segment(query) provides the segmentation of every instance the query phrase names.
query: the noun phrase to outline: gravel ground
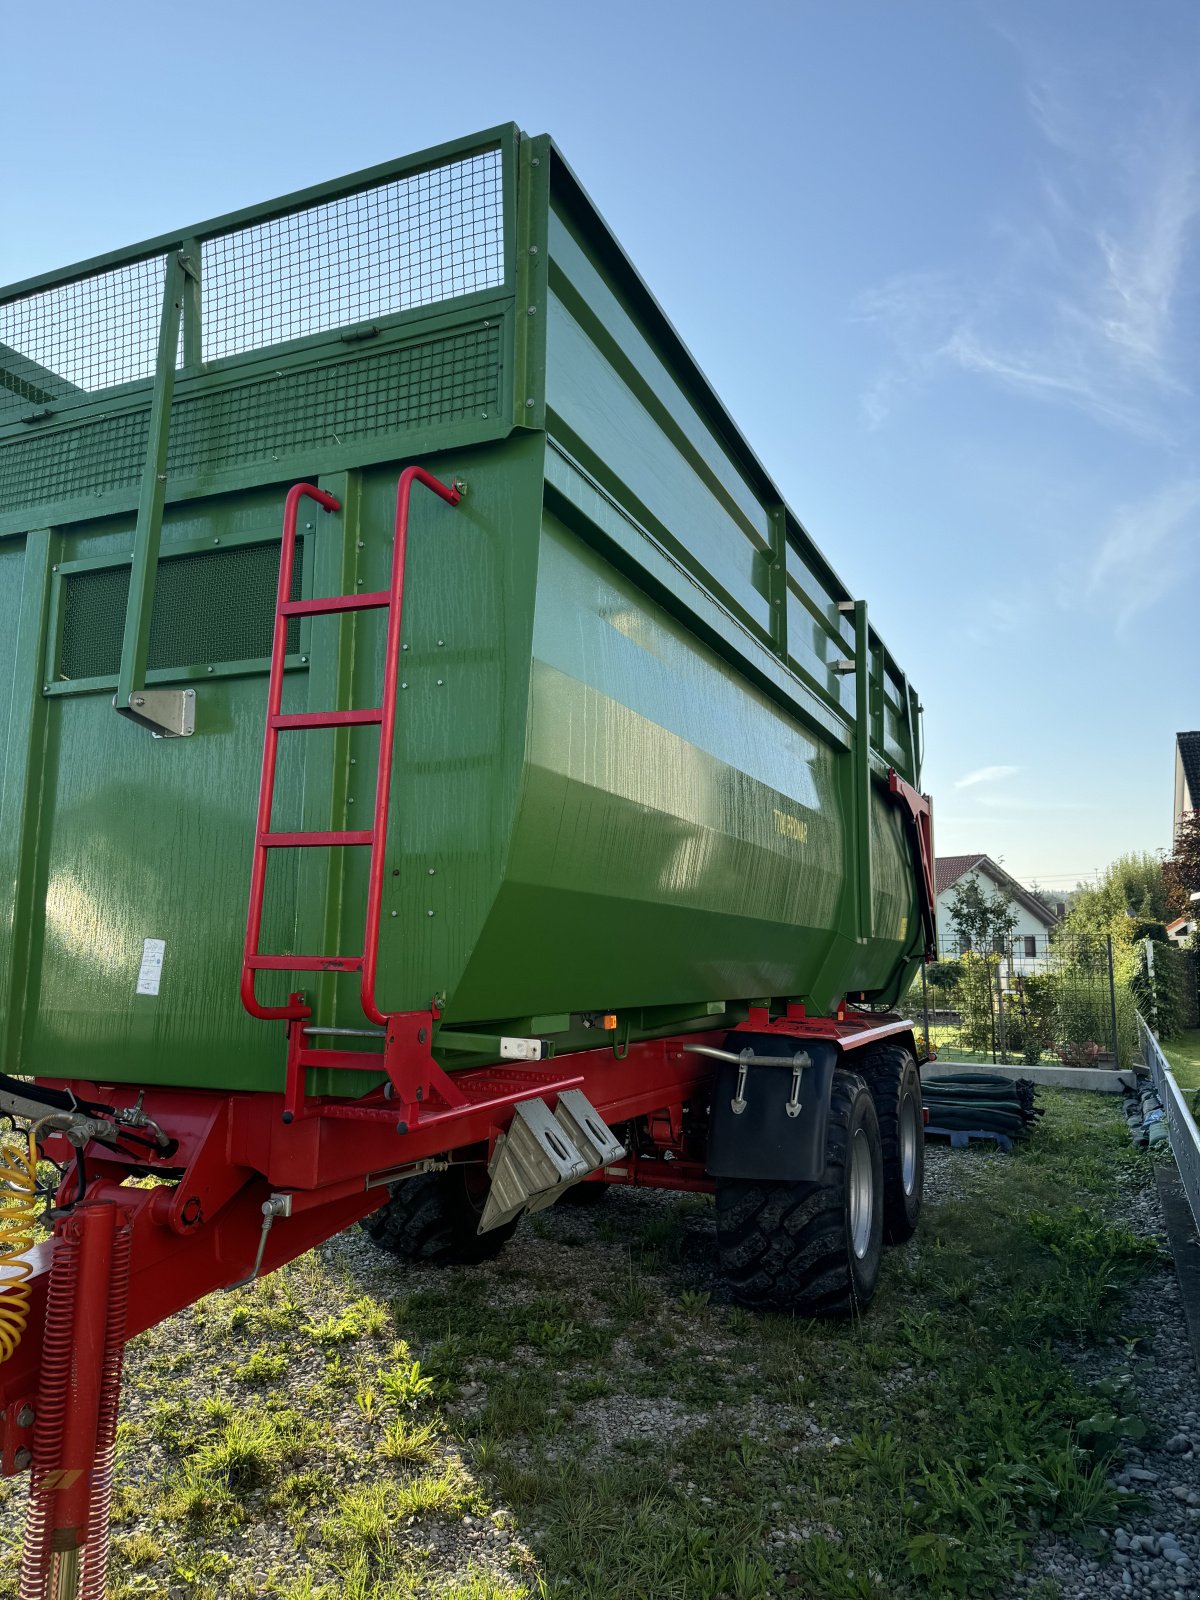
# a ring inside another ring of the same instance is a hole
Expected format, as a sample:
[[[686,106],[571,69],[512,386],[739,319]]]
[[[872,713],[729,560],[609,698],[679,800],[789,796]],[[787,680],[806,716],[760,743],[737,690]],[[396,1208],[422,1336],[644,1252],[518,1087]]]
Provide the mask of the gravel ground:
[[[1011,1596],[1025,1596],[1048,1578],[1060,1600],[1086,1600],[1109,1596],[1159,1596],[1182,1600],[1200,1593],[1200,1380],[1188,1337],[1178,1282],[1173,1271],[1156,1279],[1154,1290],[1130,1308],[1124,1344],[1077,1359],[1081,1376],[1095,1383],[1133,1370],[1139,1409],[1149,1425],[1153,1448],[1126,1448],[1124,1466],[1113,1477],[1119,1493],[1129,1498],[1129,1511],[1120,1523],[1100,1535],[1105,1547],[1089,1556],[1076,1546],[1043,1541],[1034,1549],[1029,1569],[1016,1580]],[[1165,1227],[1156,1188],[1129,1195],[1122,1220],[1141,1235],[1165,1237]]]

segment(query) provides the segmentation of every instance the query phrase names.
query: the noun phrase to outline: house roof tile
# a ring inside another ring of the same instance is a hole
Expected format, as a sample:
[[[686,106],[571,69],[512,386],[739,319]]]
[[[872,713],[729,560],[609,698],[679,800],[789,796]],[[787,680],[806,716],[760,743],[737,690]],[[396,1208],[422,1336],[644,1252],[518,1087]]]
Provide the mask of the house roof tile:
[[[936,893],[939,895],[954,884],[963,876],[985,858],[984,852],[970,855],[961,855],[935,858]]]

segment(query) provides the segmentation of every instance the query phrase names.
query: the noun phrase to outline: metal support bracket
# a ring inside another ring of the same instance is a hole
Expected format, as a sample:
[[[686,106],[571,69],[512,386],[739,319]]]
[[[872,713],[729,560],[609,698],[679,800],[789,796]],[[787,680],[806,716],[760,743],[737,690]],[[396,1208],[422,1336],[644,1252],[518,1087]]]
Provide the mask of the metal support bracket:
[[[195,729],[195,691],[191,688],[180,690],[143,688],[131,694],[125,714],[129,719],[150,730],[155,738],[191,737]],[[113,704],[115,709],[122,710],[114,696]]]

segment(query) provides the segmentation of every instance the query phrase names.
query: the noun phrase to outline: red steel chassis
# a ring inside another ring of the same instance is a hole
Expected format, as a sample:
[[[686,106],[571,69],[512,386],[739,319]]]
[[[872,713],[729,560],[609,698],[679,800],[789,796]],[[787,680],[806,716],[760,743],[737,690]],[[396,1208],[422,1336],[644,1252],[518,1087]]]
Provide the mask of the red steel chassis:
[[[454,1073],[455,1105],[442,1102],[435,1089],[415,1101],[413,1119],[401,1118],[391,1082],[360,1100],[314,1099],[288,1123],[283,1095],[56,1082],[82,1098],[126,1110],[136,1104],[178,1144],[168,1155],[125,1154],[94,1143],[87,1147],[87,1193],[75,1203],[75,1169],[63,1181],[54,1239],[35,1248],[28,1328],[14,1355],[0,1367],[0,1471],[7,1475],[32,1467],[22,1600],[42,1600],[66,1551],[82,1560],[83,1596],[102,1600],[107,1546],[107,1515],[122,1352],[124,1342],[209,1293],[268,1273],[366,1216],[386,1199],[388,1186],[432,1158],[487,1161],[517,1102],[581,1087],[610,1126],[639,1121],[642,1134],[627,1157],[603,1175],[611,1183],[710,1191],[702,1151],[685,1127],[685,1107],[704,1101],[712,1063],[686,1046],[722,1044],[724,1030],[631,1044],[619,1060],[611,1045],[538,1063],[484,1067]],[[752,1007],[743,1031],[838,1041],[844,1053],[889,1035],[911,1035],[911,1022],[853,1015],[806,1019],[798,1006],[781,1018]],[[75,1153],[58,1133],[46,1139],[46,1155],[66,1163]]]

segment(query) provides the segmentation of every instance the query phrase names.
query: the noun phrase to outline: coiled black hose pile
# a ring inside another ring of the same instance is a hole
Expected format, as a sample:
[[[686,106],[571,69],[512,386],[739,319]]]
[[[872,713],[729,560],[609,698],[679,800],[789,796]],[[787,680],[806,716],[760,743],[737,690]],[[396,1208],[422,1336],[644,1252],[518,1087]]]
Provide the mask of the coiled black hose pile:
[[[962,1073],[923,1081],[922,1096],[930,1126],[953,1130],[1004,1134],[1011,1138],[1023,1138],[1045,1112],[1035,1104],[1037,1086],[1028,1079],[1014,1080],[986,1073]]]

